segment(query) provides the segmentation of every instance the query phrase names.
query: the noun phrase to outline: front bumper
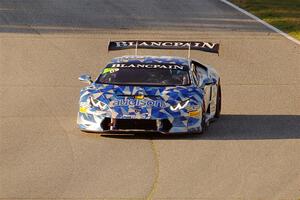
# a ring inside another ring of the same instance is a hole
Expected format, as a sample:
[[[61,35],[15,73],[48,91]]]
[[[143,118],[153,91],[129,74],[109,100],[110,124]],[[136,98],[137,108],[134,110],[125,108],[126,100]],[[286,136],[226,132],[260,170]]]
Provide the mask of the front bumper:
[[[201,125],[201,117],[196,117],[182,116],[174,118],[156,119],[118,119],[107,117],[103,115],[99,115],[88,113],[84,113],[78,112],[77,123],[79,127],[82,131],[95,132],[129,132],[127,131],[134,132],[158,132],[166,134],[177,133],[202,132]]]

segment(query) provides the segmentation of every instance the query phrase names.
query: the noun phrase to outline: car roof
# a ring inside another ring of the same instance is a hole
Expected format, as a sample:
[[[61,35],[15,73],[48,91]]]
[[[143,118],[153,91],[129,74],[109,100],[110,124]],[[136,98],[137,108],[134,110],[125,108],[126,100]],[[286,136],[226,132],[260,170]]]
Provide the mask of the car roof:
[[[125,56],[113,58],[111,61],[111,63],[140,63],[155,64],[159,63],[170,64],[182,65],[189,66],[189,59],[184,58],[180,57],[168,56],[134,56],[128,55],[130,56]]]

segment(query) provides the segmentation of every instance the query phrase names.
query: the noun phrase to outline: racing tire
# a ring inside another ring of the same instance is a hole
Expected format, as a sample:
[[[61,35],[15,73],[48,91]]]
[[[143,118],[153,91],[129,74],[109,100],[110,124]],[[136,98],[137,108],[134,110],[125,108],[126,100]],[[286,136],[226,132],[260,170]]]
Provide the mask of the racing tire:
[[[222,101],[221,98],[222,100],[221,91],[221,85],[219,80],[219,82],[217,92],[216,107],[216,109],[215,118],[219,118],[221,114],[221,105]]]

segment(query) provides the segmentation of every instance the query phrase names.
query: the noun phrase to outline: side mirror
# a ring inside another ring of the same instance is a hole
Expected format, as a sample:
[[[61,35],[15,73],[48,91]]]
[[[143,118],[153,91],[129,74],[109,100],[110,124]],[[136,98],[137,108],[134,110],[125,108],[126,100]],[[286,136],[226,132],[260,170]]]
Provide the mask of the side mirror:
[[[90,84],[94,82],[91,80],[91,76],[87,74],[83,74],[85,75],[81,75],[79,78],[80,81]]]
[[[203,88],[206,86],[215,84],[214,80],[207,78],[205,79],[204,79],[201,85],[202,89]]]

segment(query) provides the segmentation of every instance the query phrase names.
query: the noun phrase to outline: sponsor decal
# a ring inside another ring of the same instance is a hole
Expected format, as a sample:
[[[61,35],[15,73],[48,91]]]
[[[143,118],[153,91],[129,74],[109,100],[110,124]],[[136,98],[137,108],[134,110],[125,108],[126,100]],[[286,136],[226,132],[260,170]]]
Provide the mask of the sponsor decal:
[[[105,68],[103,72],[101,73],[104,74],[109,73],[113,73],[119,71],[119,69],[117,68]]]
[[[119,99],[114,101],[113,105],[116,106],[136,106],[145,107],[143,106],[150,107],[164,107],[164,102],[159,100],[155,101],[156,100],[140,99],[136,99],[127,98],[123,99]]]
[[[190,41],[111,41],[109,44],[108,50],[116,50],[132,48],[136,48],[157,49],[190,49],[206,51],[207,52],[218,53],[219,49],[219,44],[217,43],[198,41],[200,42]]]
[[[122,117],[124,119],[150,119],[151,116],[149,115],[151,114],[145,113],[142,114],[134,115],[123,114]]]
[[[189,105],[189,100],[185,100],[185,101],[180,102],[175,105],[171,106],[170,107],[171,110],[173,111],[177,111],[187,107],[188,103]]]
[[[143,63],[139,64],[134,63],[130,64],[126,63],[115,63],[111,64],[109,69],[114,68],[137,68],[154,69],[165,69],[182,70],[188,70],[188,66],[179,65],[173,64],[147,64]]]

